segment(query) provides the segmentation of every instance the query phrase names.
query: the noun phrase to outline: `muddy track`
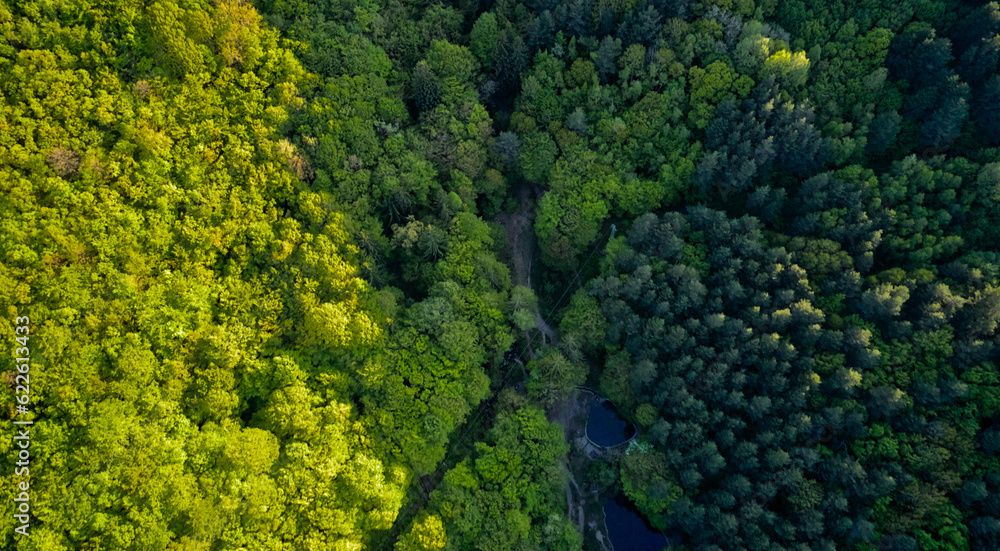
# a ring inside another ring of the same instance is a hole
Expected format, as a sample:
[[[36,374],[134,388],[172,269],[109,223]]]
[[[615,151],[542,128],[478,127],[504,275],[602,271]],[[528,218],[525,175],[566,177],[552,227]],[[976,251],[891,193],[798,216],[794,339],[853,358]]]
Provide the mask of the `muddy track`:
[[[497,215],[496,219],[506,231],[507,241],[504,254],[512,273],[513,284],[523,286],[535,291],[531,282],[531,275],[536,249],[537,240],[534,231],[534,221],[535,217],[534,204],[531,199],[529,189],[523,185],[517,193],[518,209],[514,213],[502,212]],[[535,314],[535,326],[542,334],[542,344],[553,346],[557,344],[557,335],[547,322],[547,316],[543,316],[541,312],[536,309]],[[526,337],[530,343],[530,338],[526,332]]]
[[[533,204],[530,200],[527,188],[522,187],[518,195],[518,209],[515,213],[502,212],[497,215],[497,221],[503,226],[506,231],[508,239],[505,253],[512,271],[513,284],[532,288],[530,277],[536,242],[533,226],[535,216]]]
[[[592,551],[612,551],[607,538],[603,512],[603,493],[583,490],[577,480],[584,480],[586,469],[590,461],[585,452],[586,444],[585,427],[589,411],[589,400],[575,389],[567,399],[552,408],[546,415],[550,422],[558,423],[564,427],[564,439],[571,446],[565,467],[568,475],[564,490],[566,498],[568,519],[575,525],[585,541],[585,549]],[[497,215],[496,220],[506,230],[507,240],[503,253],[512,273],[512,283],[534,290],[531,281],[532,266],[535,260],[537,240],[534,231],[534,203],[528,186],[523,186],[517,191],[518,209],[512,213],[504,211]],[[552,346],[558,343],[558,333],[549,325],[545,315],[535,309],[535,329],[541,333],[542,344]],[[531,330],[525,332],[525,342],[532,342]],[[578,276],[570,284],[578,284]],[[533,351],[529,350],[527,357],[531,357]]]

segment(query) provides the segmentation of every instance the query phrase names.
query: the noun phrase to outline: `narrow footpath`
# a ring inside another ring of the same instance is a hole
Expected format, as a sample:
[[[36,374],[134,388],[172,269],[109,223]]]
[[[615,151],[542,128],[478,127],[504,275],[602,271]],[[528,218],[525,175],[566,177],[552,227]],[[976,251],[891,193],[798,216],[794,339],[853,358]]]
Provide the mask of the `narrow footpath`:
[[[564,402],[555,406],[547,415],[549,421],[561,424],[564,428],[564,438],[571,448],[566,461],[567,481],[564,489],[566,497],[568,517],[584,538],[584,548],[589,551],[613,551],[607,537],[603,508],[604,501],[615,491],[614,485],[610,488],[591,488],[585,483],[587,470],[593,460],[587,453],[592,448],[586,435],[586,425],[593,395],[575,389]],[[533,225],[535,216],[533,203],[526,187],[522,187],[518,195],[518,209],[515,213],[501,212],[496,219],[506,231],[507,241],[504,254],[512,273],[512,282],[535,291],[531,281],[531,274],[536,252],[536,238]],[[544,316],[536,309],[535,315],[536,327],[547,345],[558,344],[558,334],[547,322]],[[526,332],[525,337],[530,339],[530,333]]]

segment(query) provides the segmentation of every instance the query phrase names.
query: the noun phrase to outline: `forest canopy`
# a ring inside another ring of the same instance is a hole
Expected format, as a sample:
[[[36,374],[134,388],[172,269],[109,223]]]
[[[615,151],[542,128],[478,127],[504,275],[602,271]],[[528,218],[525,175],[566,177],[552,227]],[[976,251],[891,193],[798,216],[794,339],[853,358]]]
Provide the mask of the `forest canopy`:
[[[598,515],[575,510],[572,491],[622,493],[675,550],[986,551],[1000,546],[1000,4],[980,1],[550,0],[479,2],[167,0],[0,1],[0,349],[4,351],[3,434],[30,434],[30,469],[18,470],[19,439],[0,438],[4,514],[0,519],[0,547],[30,550],[82,549],[597,550]],[[639,430],[633,442],[579,468],[570,407],[579,385],[599,391]],[[14,517],[21,491],[30,492],[29,522]]]

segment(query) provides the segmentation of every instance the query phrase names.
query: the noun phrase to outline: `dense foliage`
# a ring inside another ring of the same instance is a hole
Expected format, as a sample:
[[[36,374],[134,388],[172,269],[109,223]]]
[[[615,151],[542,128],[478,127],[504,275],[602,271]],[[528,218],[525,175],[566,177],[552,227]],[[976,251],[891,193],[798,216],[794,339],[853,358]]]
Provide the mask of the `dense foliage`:
[[[420,130],[399,131],[408,116],[404,102],[389,92],[383,73],[328,77],[305,71],[295,56],[297,46],[264,25],[253,6],[242,2],[188,3],[3,7],[3,212],[4,328],[13,335],[13,315],[30,315],[37,364],[32,388],[35,410],[33,534],[19,548],[160,549],[210,545],[216,548],[357,548],[393,524],[411,478],[435,469],[452,431],[490,390],[484,367],[498,359],[514,339],[507,319],[509,275],[492,253],[495,231],[474,214],[476,194],[468,175],[479,178],[483,169],[457,170],[443,187],[434,158],[413,145],[425,139]],[[456,135],[482,141],[492,132],[486,111],[470,107]],[[385,284],[388,262],[393,263],[396,288]],[[6,515],[3,538],[14,537],[12,516]],[[385,190],[371,190],[367,180],[374,171]],[[393,224],[392,241],[383,236],[382,224]],[[15,453],[8,439],[4,457]]]
[[[598,479],[618,485],[657,529],[680,534],[681,548],[695,550],[990,550],[1000,548],[1000,64],[1000,5],[983,1],[549,0],[470,2],[211,0],[0,2],[0,329],[5,357],[14,357],[14,316],[31,317],[31,534],[15,543],[25,549],[579,549],[584,541],[566,509],[567,446],[556,419],[575,384],[596,383],[642,430],[613,467],[594,467]],[[17,492],[14,440],[1,445],[5,501]],[[5,367],[3,431],[14,434],[15,370]],[[4,547],[15,546],[14,517],[0,519]]]

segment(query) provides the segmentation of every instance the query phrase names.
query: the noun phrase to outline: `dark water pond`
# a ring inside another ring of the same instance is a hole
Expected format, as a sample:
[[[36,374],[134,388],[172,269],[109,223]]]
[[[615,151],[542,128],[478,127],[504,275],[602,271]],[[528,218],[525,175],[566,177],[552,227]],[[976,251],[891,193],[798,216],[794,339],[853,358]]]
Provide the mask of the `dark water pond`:
[[[671,542],[662,534],[653,530],[646,522],[634,509],[632,505],[625,496],[619,494],[616,498],[607,502],[604,508],[609,539],[615,551],[660,551],[668,546]]]
[[[591,405],[589,417],[587,424],[587,436],[595,443],[601,446],[609,447],[618,445],[630,439],[635,433],[635,427],[620,417],[612,403],[606,400],[595,400]]]

